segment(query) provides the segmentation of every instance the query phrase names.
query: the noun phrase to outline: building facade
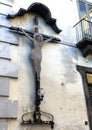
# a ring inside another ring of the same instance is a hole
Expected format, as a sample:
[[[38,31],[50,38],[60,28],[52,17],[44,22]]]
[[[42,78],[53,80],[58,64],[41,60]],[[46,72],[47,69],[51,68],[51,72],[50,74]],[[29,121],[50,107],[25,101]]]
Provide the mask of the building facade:
[[[16,0],[0,0],[0,130],[44,130],[49,130],[53,127],[54,130],[92,130],[92,95],[92,48],[91,50],[92,34],[91,24],[92,20],[92,5],[91,1],[79,0],[69,0],[55,1],[41,0],[37,1],[33,0],[20,1]],[[40,30],[38,32],[45,35],[41,35],[47,39],[48,39],[52,36],[56,38],[60,42],[49,41],[41,47],[42,55],[41,65],[40,80],[40,86],[42,91],[42,95],[41,95],[43,99],[40,105],[40,108],[43,113],[49,115],[53,118],[53,122],[49,122],[49,117],[41,115],[41,121],[45,120],[43,123],[39,122],[39,114],[36,122],[32,122],[31,117],[32,116],[30,112],[34,112],[36,104],[35,102],[36,96],[41,94],[35,93],[36,89],[36,85],[35,74],[34,66],[32,60],[32,48],[33,42],[23,34],[19,28],[22,28],[28,32],[31,32],[29,36],[34,34],[35,28]],[[34,20],[36,15],[38,19],[38,26]],[[52,19],[52,21],[49,20],[49,14]],[[16,27],[16,29],[12,29],[9,27]],[[25,119],[21,118],[26,114]],[[53,26],[53,20],[55,24]],[[48,12],[48,15],[45,14]],[[23,121],[25,122],[23,125]],[[28,121],[27,123],[24,121]]]

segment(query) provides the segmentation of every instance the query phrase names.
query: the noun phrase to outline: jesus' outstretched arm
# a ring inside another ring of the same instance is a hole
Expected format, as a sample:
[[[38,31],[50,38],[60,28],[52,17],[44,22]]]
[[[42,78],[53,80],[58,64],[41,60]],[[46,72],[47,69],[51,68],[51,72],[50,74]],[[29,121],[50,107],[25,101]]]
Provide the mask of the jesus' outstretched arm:
[[[25,35],[26,37],[33,41],[35,40],[25,32],[23,28],[21,28],[21,30]]]

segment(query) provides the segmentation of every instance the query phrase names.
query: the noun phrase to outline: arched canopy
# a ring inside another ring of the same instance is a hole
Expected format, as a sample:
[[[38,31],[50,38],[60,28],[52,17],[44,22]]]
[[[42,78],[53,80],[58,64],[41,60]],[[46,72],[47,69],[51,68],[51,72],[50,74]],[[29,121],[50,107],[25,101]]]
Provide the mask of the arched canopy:
[[[56,19],[51,17],[51,13],[48,7],[41,3],[36,2],[36,3],[31,4],[28,8],[27,10],[26,10],[22,8],[21,7],[17,13],[12,15],[10,14],[7,15],[7,17],[8,19],[18,17],[16,16],[21,17],[25,14],[28,13],[36,13],[42,16],[46,23],[51,26],[53,30],[57,33],[60,33],[62,30],[57,27],[56,23]]]

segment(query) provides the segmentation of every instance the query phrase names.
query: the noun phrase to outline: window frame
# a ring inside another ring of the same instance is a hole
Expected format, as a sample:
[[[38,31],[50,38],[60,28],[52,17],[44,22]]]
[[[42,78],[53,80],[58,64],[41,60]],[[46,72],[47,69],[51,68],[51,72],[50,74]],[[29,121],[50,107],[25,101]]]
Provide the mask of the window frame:
[[[90,129],[91,130],[92,130],[92,110],[90,102],[90,98],[88,90],[88,83],[86,74],[88,73],[92,74],[92,68],[81,66],[77,65],[76,67],[79,72],[80,72],[82,79],[83,86],[85,98],[87,110],[89,123]]]
[[[79,5],[79,1],[85,3],[86,10],[87,14],[88,21],[91,21],[89,13],[88,5],[92,5],[92,3],[84,0],[77,0],[77,4],[78,10],[79,18],[81,21],[80,9]]]

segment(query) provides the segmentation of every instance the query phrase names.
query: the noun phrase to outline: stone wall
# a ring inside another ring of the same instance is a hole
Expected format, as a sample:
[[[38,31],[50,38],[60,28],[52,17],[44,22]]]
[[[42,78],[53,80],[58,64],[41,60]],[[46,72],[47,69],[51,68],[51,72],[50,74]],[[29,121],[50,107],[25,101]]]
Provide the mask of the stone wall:
[[[17,117],[17,110],[18,104],[17,100],[13,99],[11,100],[9,99],[10,93],[10,83],[12,78],[15,78],[16,81],[18,77],[18,64],[13,62],[12,63],[11,52],[11,45],[16,44],[18,44],[18,40],[17,40],[16,36],[12,35],[13,34],[8,31],[8,27],[11,25],[7,19],[6,20],[6,15],[11,12],[12,12],[12,5],[11,1],[0,1],[0,129],[3,130],[8,130],[8,120],[6,119],[16,119]]]
[[[14,2],[11,0],[2,0],[0,3],[0,44],[0,85],[0,130],[31,130],[51,130],[50,126],[39,125],[35,125],[23,126],[21,124],[22,119],[22,115],[25,113],[34,111],[35,105],[35,86],[34,71],[32,62],[31,57],[31,46],[32,42],[22,35],[12,32],[7,28],[11,26],[22,27],[30,31],[33,31],[33,27],[34,25],[33,21],[34,17],[34,14],[26,14],[20,18],[18,17],[12,20],[7,20],[6,17],[8,13],[12,13],[17,12],[19,7],[27,8],[31,4],[35,2],[34,0],[30,1],[30,0],[25,1],[21,0],[15,0]],[[73,34],[73,29],[69,30],[70,24],[69,27],[67,25],[63,33],[57,35],[61,40],[61,44],[48,43],[43,46],[42,51],[41,75],[41,88],[44,88],[45,92],[43,101],[41,104],[41,110],[50,113],[54,116],[54,120],[55,124],[54,130],[89,130],[89,125],[85,125],[85,121],[88,121],[86,106],[84,93],[83,89],[82,80],[80,75],[76,68],[76,65],[80,65],[91,66],[91,58],[85,59],[83,58],[81,53],[76,47],[74,42],[75,38]],[[55,1],[54,5],[50,3],[54,1],[45,1],[45,4],[49,7],[51,11],[53,16],[57,14],[58,25],[65,25],[64,20],[62,24],[62,17],[59,15],[62,13],[60,3]],[[39,24],[41,28],[40,32],[50,35],[56,35],[51,28],[47,25],[43,19],[39,15]],[[65,34],[66,30],[70,34],[72,34],[71,39]],[[72,8],[71,1],[68,0],[69,8],[67,4],[68,9]],[[38,1],[44,4],[42,0]],[[76,2],[74,6],[76,9]],[[58,8],[56,10],[56,4]],[[73,10],[68,10],[71,12]],[[64,40],[63,43],[62,36]],[[65,2],[65,0],[62,1]]]

